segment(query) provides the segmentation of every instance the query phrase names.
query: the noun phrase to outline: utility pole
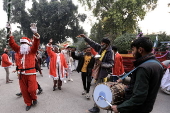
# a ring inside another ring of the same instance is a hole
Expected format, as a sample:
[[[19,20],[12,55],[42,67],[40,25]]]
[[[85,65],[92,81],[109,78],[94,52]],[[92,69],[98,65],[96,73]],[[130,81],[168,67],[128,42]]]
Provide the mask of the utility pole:
[[[10,25],[11,13],[11,0],[7,0],[7,25],[6,26],[7,30],[7,34],[6,47],[8,46],[9,35],[11,27]]]

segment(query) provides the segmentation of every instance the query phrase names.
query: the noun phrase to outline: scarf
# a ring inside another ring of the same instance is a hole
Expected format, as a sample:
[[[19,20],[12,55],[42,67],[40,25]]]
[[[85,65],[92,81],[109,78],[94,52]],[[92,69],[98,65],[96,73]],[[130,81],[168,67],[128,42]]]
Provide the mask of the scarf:
[[[101,56],[99,60],[102,61],[103,58],[106,52],[106,50],[104,50],[103,52],[102,50]]]

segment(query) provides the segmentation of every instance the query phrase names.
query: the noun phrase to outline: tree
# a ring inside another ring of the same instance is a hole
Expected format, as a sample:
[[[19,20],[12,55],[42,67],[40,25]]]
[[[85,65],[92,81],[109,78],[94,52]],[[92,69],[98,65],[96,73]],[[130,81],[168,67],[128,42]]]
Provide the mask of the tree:
[[[23,37],[25,36],[19,31],[15,30],[13,33],[13,36],[15,36],[15,42],[19,44],[20,44],[20,40],[22,36]]]
[[[156,38],[157,35],[158,37],[158,47],[162,46],[161,45],[161,42],[164,41],[170,41],[170,36],[168,35],[164,32],[160,32],[159,34],[154,34],[146,35],[146,37],[150,37],[150,39],[154,42]]]
[[[6,36],[7,34],[5,28],[4,29],[0,29],[0,53],[4,52],[3,51],[3,48],[5,48],[6,42]]]
[[[118,37],[115,39],[113,44],[117,46],[118,47],[118,51],[121,53],[125,54],[128,53],[129,50],[131,50],[130,45],[132,41],[136,38],[137,38],[136,34],[132,34],[126,33],[124,34],[119,37]],[[164,41],[168,41],[170,40],[170,36],[169,36],[164,32],[159,34],[152,34],[143,36],[145,37],[149,37],[153,43],[155,42],[156,38],[157,35],[158,37],[158,49],[161,45],[160,41],[161,42]]]
[[[130,49],[131,51],[131,49],[130,45],[132,41],[136,38],[137,38],[136,35],[127,33],[123,34],[122,36],[118,37],[115,39],[113,44],[117,46],[118,47],[118,51],[123,54],[127,54]]]
[[[78,14],[77,9],[78,7],[73,4],[71,0],[62,0],[60,1],[56,0],[52,0],[48,2],[48,0],[32,0],[33,4],[31,9],[25,10],[25,2],[28,0],[12,0],[13,10],[12,8],[13,15],[12,19],[12,23],[17,23],[21,24],[21,28],[23,31],[23,33],[29,37],[33,36],[32,35],[32,33],[30,29],[29,30],[30,24],[31,23],[36,22],[37,24],[38,32],[41,36],[41,43],[47,43],[51,37],[54,41],[54,43],[57,43],[59,41],[65,41],[65,38],[69,37],[76,41],[76,39],[75,37],[79,34],[84,33],[84,30],[79,24],[80,21],[85,21],[86,17],[86,15],[84,14]]]
[[[99,43],[100,43],[101,39],[104,37],[104,33],[102,27],[102,23],[100,20],[99,23],[95,23],[92,27],[91,29],[91,33],[89,37],[95,41]]]
[[[118,36],[127,32],[130,33],[134,33],[134,32],[136,29],[138,21],[143,19],[147,12],[153,10],[156,6],[157,0],[94,0],[79,0],[81,3],[86,5],[89,9],[93,10],[94,16],[99,17],[103,24],[103,30],[105,33],[103,34],[106,34],[114,38],[115,38]]]

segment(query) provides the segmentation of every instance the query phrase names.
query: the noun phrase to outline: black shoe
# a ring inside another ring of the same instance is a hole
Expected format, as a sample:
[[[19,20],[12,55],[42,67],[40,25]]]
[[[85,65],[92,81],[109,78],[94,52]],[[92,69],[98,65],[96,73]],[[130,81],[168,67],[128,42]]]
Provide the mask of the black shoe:
[[[89,109],[89,112],[96,113],[100,112],[100,109],[98,107],[94,107],[91,109]]]
[[[41,89],[40,89],[37,94],[37,95],[41,94],[43,90]]]
[[[57,90],[56,89],[56,87],[53,87],[53,91]]]
[[[30,106],[26,106],[26,110],[27,112],[30,108],[31,110],[31,104]]]
[[[37,100],[33,100],[32,106],[33,105],[34,107],[37,103]]]
[[[59,89],[60,90],[61,90],[61,86],[57,88]]]
[[[22,95],[21,91],[20,93],[18,93],[15,95],[21,97]]]

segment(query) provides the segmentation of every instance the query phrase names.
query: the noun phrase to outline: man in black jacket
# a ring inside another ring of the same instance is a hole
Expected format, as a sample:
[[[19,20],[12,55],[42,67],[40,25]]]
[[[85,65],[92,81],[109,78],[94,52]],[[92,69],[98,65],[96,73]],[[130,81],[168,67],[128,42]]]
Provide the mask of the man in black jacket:
[[[97,60],[96,61],[98,62],[96,62],[99,66],[100,64],[100,66],[97,79],[95,80],[97,80],[97,84],[100,83],[104,82],[104,78],[106,78],[110,72],[110,70],[113,66],[113,53],[112,49],[110,45],[110,40],[108,38],[104,38],[102,39],[100,44],[99,44],[95,42],[89,38],[88,38],[83,34],[82,34],[78,36],[83,37],[86,42],[97,52],[98,52],[99,56],[100,55],[102,56]],[[94,106],[92,109],[89,109],[89,112],[95,113],[100,112],[100,110],[95,103]]]
[[[134,66],[137,67],[139,67],[134,71],[133,71],[131,75],[131,79],[130,83],[127,88],[125,94],[125,100],[122,104],[118,105],[113,105],[112,108],[114,112],[115,113],[119,113],[117,112],[124,113],[149,113],[152,111],[153,107],[160,85],[163,74],[163,68],[159,61],[155,58],[155,55],[151,53],[153,45],[150,39],[146,37],[139,37],[139,38],[133,41],[131,45],[133,57],[137,60],[134,62]],[[148,62],[152,60],[153,62]]]
[[[73,58],[74,59],[78,60],[78,65],[76,70],[78,71],[76,72],[81,72],[82,79],[84,90],[82,93],[82,95],[86,95],[86,98],[89,99],[90,97],[89,93],[90,89],[90,86],[92,78],[91,73],[92,75],[92,71],[94,64],[95,60],[91,53],[91,48],[89,47],[87,47],[85,51],[86,51],[84,55],[78,56],[75,55],[75,51],[73,47],[71,55]]]

